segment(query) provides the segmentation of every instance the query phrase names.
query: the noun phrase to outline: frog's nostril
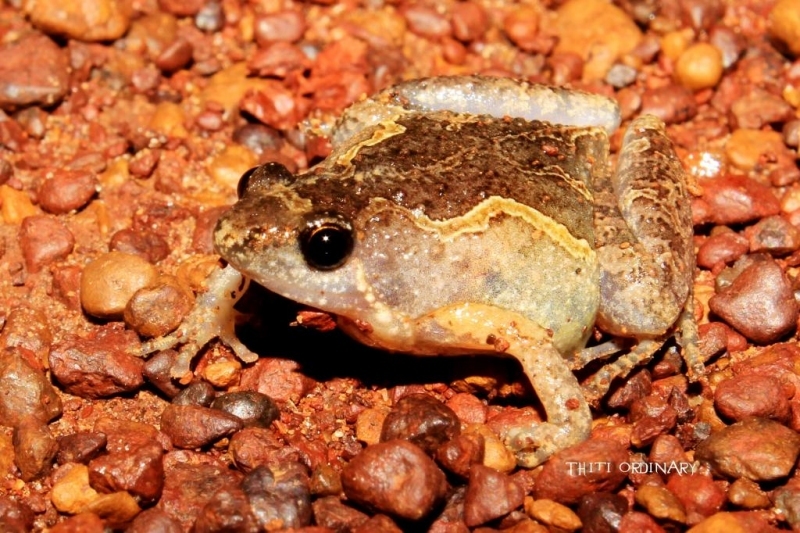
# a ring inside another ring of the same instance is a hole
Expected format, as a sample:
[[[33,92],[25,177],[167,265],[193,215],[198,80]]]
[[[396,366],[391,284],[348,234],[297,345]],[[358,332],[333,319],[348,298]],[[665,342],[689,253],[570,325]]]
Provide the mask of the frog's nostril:
[[[305,260],[310,267],[319,270],[331,270],[343,265],[353,249],[353,234],[351,226],[343,221],[334,219],[311,221],[301,233],[299,237],[300,248]]]

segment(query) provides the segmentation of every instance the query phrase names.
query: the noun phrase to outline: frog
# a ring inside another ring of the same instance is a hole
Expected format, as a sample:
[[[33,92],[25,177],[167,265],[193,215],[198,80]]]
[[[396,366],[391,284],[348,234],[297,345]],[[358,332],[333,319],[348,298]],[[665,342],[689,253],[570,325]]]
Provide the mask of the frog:
[[[370,347],[422,356],[485,354],[517,358],[547,417],[542,423],[510,427],[502,437],[521,467],[536,467],[556,453],[589,438],[593,421],[590,405],[607,392],[612,381],[651,359],[670,338],[678,338],[691,380],[702,375],[692,294],[694,255],[688,179],[661,120],[646,114],[630,121],[613,165],[609,140],[622,122],[616,101],[601,95],[516,80],[473,75],[424,78],[402,82],[361,100],[345,110],[331,134],[331,155],[305,172],[295,176],[279,163],[269,162],[245,173],[239,183],[239,200],[218,220],[213,236],[215,249],[228,265],[212,274],[187,327],[149,344],[145,351],[185,342],[172,371],[175,377],[191,376],[190,359],[210,339],[217,336],[247,363],[258,357],[236,338],[231,311],[251,280],[284,297],[331,314],[344,332]],[[574,371],[615,355],[582,384]],[[599,333],[609,340],[587,348],[587,342]]]

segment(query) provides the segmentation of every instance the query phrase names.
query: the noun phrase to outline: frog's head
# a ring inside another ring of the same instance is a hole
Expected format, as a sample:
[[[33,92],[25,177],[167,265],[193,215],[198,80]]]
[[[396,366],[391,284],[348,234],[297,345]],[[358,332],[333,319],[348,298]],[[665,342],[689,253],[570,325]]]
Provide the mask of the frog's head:
[[[280,164],[269,163],[246,172],[239,184],[239,201],[218,221],[214,234],[214,242],[217,252],[235,268],[271,291],[293,300],[354,320],[374,322],[379,314],[388,329],[396,326],[396,318],[377,301],[364,274],[362,255],[368,253],[362,239],[364,231],[359,229],[359,211],[352,204],[327,194],[325,199],[314,197],[316,180],[325,180],[324,171],[318,175],[312,172],[295,177]],[[337,203],[349,207],[337,209]]]

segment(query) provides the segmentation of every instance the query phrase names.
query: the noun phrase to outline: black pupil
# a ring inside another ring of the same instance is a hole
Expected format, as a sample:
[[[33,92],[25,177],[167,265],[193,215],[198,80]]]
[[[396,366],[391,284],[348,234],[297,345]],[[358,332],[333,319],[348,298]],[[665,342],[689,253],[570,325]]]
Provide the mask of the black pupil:
[[[348,228],[332,224],[326,224],[318,227],[310,228],[301,239],[301,250],[307,263],[314,268],[322,270],[334,269],[342,264],[348,257],[352,249],[353,242],[351,233]]]

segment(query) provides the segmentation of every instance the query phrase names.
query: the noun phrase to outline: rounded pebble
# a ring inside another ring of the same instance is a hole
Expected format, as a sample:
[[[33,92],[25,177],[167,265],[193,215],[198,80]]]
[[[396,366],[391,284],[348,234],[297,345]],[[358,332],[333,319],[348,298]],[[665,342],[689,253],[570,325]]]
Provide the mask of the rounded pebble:
[[[179,285],[177,279],[172,276],[161,276],[154,285],[141,288],[134,293],[126,304],[123,315],[125,323],[140,335],[147,337],[161,337],[175,330],[182,322],[192,309],[194,302],[193,295]]]
[[[344,492],[349,499],[361,504],[371,506],[382,512],[405,519],[417,520],[429,514],[435,506],[443,500],[447,489],[447,482],[444,474],[429,457],[417,446],[405,440],[393,440],[368,447],[351,461],[342,472],[342,483]]]
[[[471,467],[464,503],[464,521],[467,526],[474,527],[505,515],[522,505],[525,497],[525,491],[512,477],[485,466],[478,464]]]
[[[713,234],[702,242],[699,248],[697,256],[697,262],[698,266],[711,270],[720,269],[726,265],[734,262],[740,257],[749,251],[750,247],[750,243],[746,237],[732,231],[726,231]]]
[[[182,533],[183,530],[178,522],[163,510],[156,507],[145,510],[136,516],[128,529],[126,529],[126,533]]]
[[[154,442],[128,450],[103,455],[88,462],[90,483],[93,488],[105,493],[126,491],[143,502],[154,502],[160,497],[163,487],[164,470],[163,463],[163,450],[160,444]]]
[[[171,440],[174,446],[181,448],[198,448],[212,443],[224,437],[229,436],[243,428],[243,422],[237,417],[216,409],[212,409],[196,405],[179,405],[169,404],[161,415],[161,429]]]
[[[730,285],[721,290],[709,300],[709,306],[714,313],[746,337],[754,342],[766,344],[777,340],[793,331],[796,327],[799,309],[790,282],[779,265],[772,260],[756,262],[744,269],[733,281]]]
[[[264,47],[275,41],[294,42],[301,39],[306,29],[306,24],[305,17],[299,11],[289,10],[263,15],[256,18],[254,28],[254,36],[256,41],[260,47]]]
[[[640,110],[641,114],[649,114],[658,117],[666,124],[676,124],[686,122],[693,118],[697,113],[697,106],[693,94],[686,88],[680,85],[671,84],[660,87],[646,89],[642,95],[642,101]]]
[[[176,405],[194,405],[206,407],[210,407],[214,400],[216,393],[212,385],[204,381],[194,381],[172,398],[171,404]]]
[[[698,90],[715,87],[719,82],[723,73],[723,60],[721,52],[714,46],[708,43],[697,43],[688,47],[678,58],[675,68],[675,76],[679,83],[690,90]]]
[[[125,34],[131,22],[132,8],[124,2],[117,2],[113,0],[80,0],[69,2],[60,2],[56,0],[28,0],[23,6],[32,23],[49,34],[62,35],[82,41],[113,41]]]
[[[459,435],[443,444],[436,451],[436,459],[445,469],[463,478],[468,477],[472,466],[476,464],[482,464],[484,460],[485,450],[485,440],[481,434],[474,432]]]
[[[731,107],[731,113],[734,119],[734,125],[742,129],[759,130],[764,127],[772,124],[786,122],[794,118],[794,110],[788,102],[779,96],[762,89],[754,88],[736,100]]]
[[[800,248],[800,230],[781,216],[776,215],[759,220],[756,224],[746,229],[745,234],[749,240],[750,251],[754,253],[765,252],[775,256],[786,255],[795,251]]]
[[[422,37],[430,39],[438,39],[452,35],[452,27],[450,21],[441,14],[435,8],[419,4],[412,4],[403,9],[402,13],[408,25],[410,31]]]
[[[170,252],[170,247],[166,240],[158,234],[145,230],[135,230],[131,228],[127,228],[116,232],[112,237],[109,245],[110,251],[116,251],[139,256],[151,263],[156,263],[162,260],[168,256]]]
[[[33,530],[34,514],[28,505],[16,501],[9,496],[4,495],[0,495],[0,529],[9,533],[25,533]]]
[[[503,29],[510,40],[519,48],[524,51],[531,51],[535,44],[537,35],[539,30],[539,21],[540,17],[538,9],[534,6],[522,5],[513,9],[503,20]]]
[[[402,439],[407,440],[417,445],[429,454],[433,454],[437,448],[460,433],[460,422],[455,414],[451,409],[434,398],[426,394],[411,394],[400,399],[384,420],[381,435],[381,441],[388,441],[396,439]]]
[[[745,477],[754,481],[769,481],[787,476],[793,467],[800,451],[800,434],[774,421],[758,418],[750,418],[714,432],[696,447],[695,459],[708,462],[716,474],[735,478]]]
[[[269,531],[273,524],[280,524],[290,529],[308,527],[312,518],[312,508],[310,500],[309,478],[307,468],[299,462],[286,462],[269,468],[262,466],[247,474],[243,480],[241,486],[250,503],[252,511],[257,518],[262,531]]]
[[[728,175],[721,178],[704,181],[702,200],[704,204],[700,219],[694,220],[695,224],[710,223],[725,225],[744,223],[778,214],[780,210],[780,205],[771,188],[744,176]]]
[[[790,52],[796,56],[800,55],[800,5],[794,0],[780,0],[774,6],[769,14],[769,23],[768,30],[772,37],[783,43],[787,47]]]
[[[43,215],[34,215],[23,219],[19,234],[20,245],[27,270],[32,274],[40,271],[49,264],[65,259],[71,254],[75,245],[75,237],[62,221],[51,216]]]
[[[794,386],[788,383],[788,389],[782,385],[781,381],[775,377],[758,374],[744,374],[722,381],[717,385],[714,395],[714,404],[717,410],[723,417],[733,421],[740,421],[753,416],[767,418],[782,422],[788,422],[790,414],[789,397],[794,394]]]
[[[237,432],[231,437],[228,449],[230,455],[238,469],[244,472],[249,472],[260,466],[272,466],[299,461],[300,457],[299,451],[274,434],[270,429],[250,427]]]
[[[40,187],[38,193],[39,203],[44,210],[54,214],[64,214],[84,207],[95,194],[98,183],[95,174],[83,171],[77,171],[57,170],[51,178],[45,180]]]
[[[0,351],[0,420],[3,420],[3,425],[14,427],[27,418],[33,418],[47,423],[62,414],[62,402],[58,394],[41,368],[37,369],[30,365],[17,348],[8,348]]]
[[[0,45],[0,56],[4,57],[0,65],[0,109],[12,110],[23,106],[39,104],[50,105],[60,102],[69,90],[69,61],[66,53],[62,50],[48,37],[37,32],[31,32],[20,38]],[[31,60],[32,56],[36,58],[35,62]]]
[[[772,503],[767,493],[762,490],[758,484],[747,478],[743,477],[735,480],[728,488],[727,495],[727,499],[733,504],[744,509],[761,509],[771,507]]]
[[[138,290],[151,286],[157,281],[158,273],[155,267],[139,256],[121,252],[112,251],[101,255],[85,267],[81,279],[81,287],[80,291],[82,308],[91,315],[101,318],[117,319],[122,317],[126,306],[128,302]]]
[[[746,171],[753,170],[765,154],[778,154],[785,150],[781,133],[771,130],[759,130],[740,128],[733,131],[725,144],[725,153],[731,164],[740,169]],[[740,179],[748,179],[746,178],[736,176]]]
[[[545,525],[562,530],[570,531],[574,531],[582,527],[582,523],[577,514],[567,507],[551,500],[545,499],[534,500],[533,498],[527,497],[525,503],[525,510],[527,514]]]
[[[327,496],[315,500],[312,505],[315,522],[319,525],[329,530],[338,531],[352,531],[364,525],[369,519],[367,514],[343,503],[338,496]]]
[[[171,375],[171,369],[177,359],[178,353],[174,350],[163,350],[150,357],[145,363],[143,369],[143,373],[145,378],[169,398],[176,396],[182,389],[177,386],[173,381]]]
[[[218,409],[238,417],[243,421],[245,427],[267,427],[279,417],[279,410],[275,403],[268,396],[252,391],[237,391],[219,395],[210,406],[214,409]]]
[[[637,504],[647,510],[648,514],[658,519],[666,519],[681,523],[686,523],[686,514],[682,504],[672,493],[663,486],[648,485],[644,485],[637,488],[635,495],[635,500]]]
[[[696,474],[676,474],[669,477],[666,487],[681,503],[685,511],[687,525],[693,525],[712,515],[720,510],[726,499],[725,491],[708,475]]]
[[[62,465],[70,462],[86,464],[103,452],[107,444],[107,436],[101,432],[79,432],[69,435],[59,437],[58,444],[57,462]]]
[[[622,517],[628,510],[628,502],[622,495],[600,492],[585,495],[578,501],[577,514],[583,525],[583,531],[587,533],[616,533]]]
[[[460,41],[467,42],[473,41],[480,38],[485,33],[489,25],[488,15],[481,5],[475,2],[462,2],[454,5],[451,12],[451,20],[453,31],[453,36]]]
[[[20,472],[20,478],[24,481],[30,481],[41,477],[49,470],[58,450],[57,444],[48,427],[43,421],[33,417],[28,417],[17,424],[13,431],[12,438],[14,450],[14,461]]]

